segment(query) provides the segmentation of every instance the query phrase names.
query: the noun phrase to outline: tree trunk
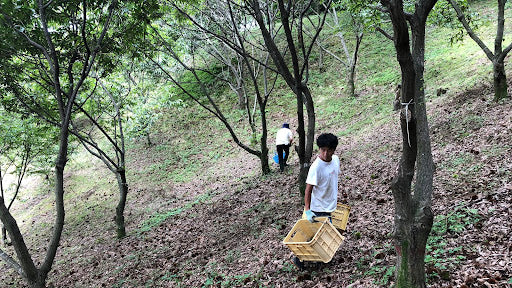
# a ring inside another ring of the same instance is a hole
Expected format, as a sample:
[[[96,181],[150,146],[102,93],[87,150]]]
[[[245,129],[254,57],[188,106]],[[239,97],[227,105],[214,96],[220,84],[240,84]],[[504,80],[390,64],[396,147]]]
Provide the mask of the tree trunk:
[[[67,161],[68,150],[69,120],[71,113],[71,109],[72,105],[69,105],[66,109],[66,113],[62,122],[60,135],[59,152],[56,162],[55,169],[55,177],[56,181],[55,186],[55,203],[56,215],[53,234],[43,263],[40,268],[38,275],[40,279],[34,279],[32,287],[45,287],[44,285],[48,274],[51,270],[59,245],[64,225],[65,216],[64,201],[64,171]]]
[[[425,26],[426,19],[436,0],[427,0],[416,6],[416,11],[407,21],[403,11],[403,1],[380,1],[389,9],[394,29],[394,41],[402,76],[402,96],[401,103],[411,103],[403,106],[400,116],[402,135],[402,154],[397,173],[392,182],[392,190],[394,198],[395,210],[394,241],[397,254],[396,273],[396,287],[426,287],[424,260],[426,245],[433,221],[433,215],[431,207],[433,184],[433,173],[434,169],[432,157],[425,101],[423,76],[424,70]],[[408,22],[411,26],[412,46],[410,42]],[[412,182],[417,168],[417,175],[413,190]]]
[[[298,178],[299,190],[301,198],[302,199],[304,198],[306,183],[305,183],[309,169],[309,160],[306,160],[306,138],[304,118],[304,103],[302,93],[299,89],[295,89],[296,93],[297,103],[297,118],[298,122],[297,133],[299,137],[298,146],[298,151],[300,169]]]
[[[16,221],[10,213],[4,203],[3,197],[0,202],[0,219],[4,226],[7,230],[11,239],[17,257],[19,262],[19,266],[16,270],[29,284],[33,281],[38,278],[39,274],[37,269],[31,257],[25,242],[17,224]]]
[[[286,8],[283,0],[279,0],[277,4],[280,12],[280,16],[284,33],[286,37],[288,51],[290,55],[293,69],[291,69],[288,63],[283,56],[266,26],[258,0],[252,1],[247,1],[253,14],[254,18],[258,24],[266,47],[279,73],[296,96],[297,102],[297,119],[298,123],[297,132],[299,138],[298,151],[300,169],[299,176],[299,191],[303,200],[305,189],[305,182],[309,168],[314,140],[315,118],[314,107],[310,92],[306,86],[309,60],[309,53],[303,54],[302,64],[299,63],[299,53],[297,50],[297,46],[302,48],[301,51],[311,51],[317,37],[324,24],[326,13],[324,16],[321,23],[316,27],[317,31],[307,50],[304,43],[301,18],[298,18],[297,31],[298,39],[295,40],[292,27],[294,20],[290,13],[291,7]],[[306,137],[304,118],[304,105],[305,103],[308,115],[308,133]],[[292,5],[292,1],[287,4]]]
[[[4,246],[8,245],[7,233],[6,229],[4,225],[3,224],[1,230],[3,231],[1,232],[2,236],[2,242]]]
[[[508,88],[506,76],[504,63],[499,61],[494,60],[496,61],[493,61],[493,70],[494,90],[495,94],[494,99],[496,102],[502,99],[509,97],[508,94],[507,90]]]
[[[268,153],[269,150],[267,144],[268,133],[265,107],[266,109],[266,104],[260,103],[259,106],[260,108],[261,118],[262,134],[260,140],[261,154],[260,158],[262,173],[264,175],[269,174],[271,171],[269,166]]]
[[[309,90],[306,86],[304,92],[306,100],[306,108],[308,120],[308,125],[306,138],[305,161],[309,163],[311,161],[315,139],[315,122],[316,120],[313,100]],[[309,171],[309,165],[308,168]]]
[[[124,212],[127,198],[128,190],[128,186],[126,178],[126,172],[124,168],[122,168],[116,171],[116,176],[118,183],[119,191],[120,195],[118,204],[116,208],[116,213],[115,220],[116,224],[117,238],[120,239],[126,236],[125,223]]]
[[[355,97],[355,65],[350,67],[348,72],[349,72],[347,76],[348,88],[348,92],[350,97]]]
[[[268,160],[268,149],[267,147],[263,148],[263,144],[261,149],[266,149],[262,153],[260,157],[260,160],[262,172],[263,175],[269,174],[271,170],[270,169],[269,163]]]
[[[307,176],[309,171],[310,163],[312,156],[313,148],[314,144],[315,128],[315,116],[314,105],[311,93],[307,86],[303,85],[298,91],[301,96],[297,96],[297,102],[306,107],[308,121],[307,134],[306,133],[304,125],[304,117],[303,108],[299,109],[298,110],[299,127],[302,126],[302,136],[299,140],[299,151],[303,151],[302,156],[298,180],[299,180],[299,189],[302,200],[304,197]]]
[[[324,63],[323,59],[324,54],[323,54],[324,52],[322,48],[319,48],[318,53],[319,56],[318,61],[319,71],[320,73],[324,73],[325,71]]]
[[[355,91],[355,83],[356,69],[358,58],[358,54],[361,42],[364,34],[356,32],[357,35],[356,38],[356,44],[355,46],[353,55],[352,60],[347,59],[349,60],[348,75],[349,96],[351,97],[355,97],[356,96]]]
[[[34,281],[30,281],[29,287],[30,286],[32,288],[46,288],[45,279],[42,279],[40,276],[38,279]]]
[[[248,102],[242,89],[241,84],[237,83],[238,85],[235,91],[237,95],[238,99],[238,105],[240,110],[244,110],[248,105]],[[241,81],[236,81],[239,82]]]
[[[148,132],[146,135],[146,143],[147,147],[151,147],[152,146],[152,142],[150,137],[150,133]]]

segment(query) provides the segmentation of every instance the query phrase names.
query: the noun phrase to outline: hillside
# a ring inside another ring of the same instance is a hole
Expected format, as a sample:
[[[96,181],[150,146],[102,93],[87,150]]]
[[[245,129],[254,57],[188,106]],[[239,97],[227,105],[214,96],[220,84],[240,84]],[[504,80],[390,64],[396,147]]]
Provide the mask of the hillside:
[[[127,215],[130,236],[120,241],[113,241],[114,224],[102,217],[95,220],[94,213],[88,214],[77,227],[67,228],[51,280],[58,287],[202,287],[211,285],[219,287],[345,287],[352,283],[354,287],[390,286],[388,271],[393,265],[394,253],[389,235],[392,228],[393,203],[389,185],[399,154],[398,127],[390,122],[358,137],[342,137],[337,153],[342,157],[340,200],[352,206],[345,242],[330,263],[298,272],[289,262],[292,253],[280,243],[302,212],[295,182],[296,158],[287,174],[276,173],[263,178],[252,175],[258,163],[243,155],[231,156],[225,161],[207,169],[193,181],[170,186],[148,187],[140,180],[131,186],[130,203]],[[497,104],[489,101],[492,91],[485,85],[463,94],[435,99],[429,103],[433,148],[436,165],[434,205],[438,227],[433,236],[440,236],[432,245],[431,262],[427,265],[430,287],[504,287],[510,284],[512,273],[510,254],[512,186],[511,102]],[[2,275],[2,282],[11,287],[22,287],[17,277]],[[136,164],[145,159],[142,153],[131,162]],[[84,195],[80,201],[88,202],[90,195]],[[143,232],[145,225],[154,225],[149,231]]]
[[[66,170],[66,223],[60,247],[48,283],[55,287],[390,287],[393,283],[395,254],[391,238],[394,209],[390,186],[401,153],[401,139],[397,114],[392,109],[393,90],[399,75],[394,58],[382,59],[393,50],[389,43],[378,50],[368,50],[361,60],[357,98],[349,98],[343,94],[343,81],[337,73],[335,65],[311,78],[318,115],[318,132],[333,132],[341,137],[336,153],[341,159],[339,200],[352,206],[344,242],[329,264],[308,265],[306,271],[298,271],[290,262],[292,254],[281,242],[303,211],[297,188],[298,158],[293,151],[286,173],[279,173],[274,163],[271,175],[261,176],[258,159],[241,151],[212,116],[194,106],[166,110],[156,127],[151,148],[136,140],[129,144],[128,167],[130,190],[126,214],[128,237],[115,241],[114,211],[117,198],[117,183],[100,162],[83,153],[69,164]],[[436,171],[434,177],[434,202],[435,223],[427,253],[428,287],[512,287],[512,101],[493,102],[489,63],[470,40],[451,48],[443,36],[444,30],[431,28],[426,63],[428,111]],[[53,220],[53,199],[43,183],[36,179],[30,187],[38,187],[34,195],[23,195],[15,207],[32,253],[42,259]],[[295,128],[294,99],[279,82],[275,97],[271,99],[269,146],[280,122],[287,121]],[[22,279],[0,262],[0,287],[25,287]],[[383,36],[371,36],[363,42],[366,48],[381,42]],[[447,88],[447,94],[436,96],[436,88]]]

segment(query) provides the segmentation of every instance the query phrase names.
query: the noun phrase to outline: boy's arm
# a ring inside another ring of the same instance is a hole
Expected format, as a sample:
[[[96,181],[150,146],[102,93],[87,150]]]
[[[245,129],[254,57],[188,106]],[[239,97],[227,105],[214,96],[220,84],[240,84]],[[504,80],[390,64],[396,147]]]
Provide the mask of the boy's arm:
[[[310,210],[311,198],[312,191],[313,187],[314,186],[310,184],[306,184],[305,194],[304,198],[305,206],[305,211],[306,211]]]

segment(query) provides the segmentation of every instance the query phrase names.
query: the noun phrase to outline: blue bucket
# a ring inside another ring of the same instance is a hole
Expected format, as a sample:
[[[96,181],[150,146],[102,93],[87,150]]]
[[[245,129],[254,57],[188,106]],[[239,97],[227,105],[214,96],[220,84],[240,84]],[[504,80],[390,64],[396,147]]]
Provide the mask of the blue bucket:
[[[276,151],[273,157],[274,162],[277,164],[279,164],[279,158],[277,153]],[[286,152],[283,151],[283,159],[286,155]]]

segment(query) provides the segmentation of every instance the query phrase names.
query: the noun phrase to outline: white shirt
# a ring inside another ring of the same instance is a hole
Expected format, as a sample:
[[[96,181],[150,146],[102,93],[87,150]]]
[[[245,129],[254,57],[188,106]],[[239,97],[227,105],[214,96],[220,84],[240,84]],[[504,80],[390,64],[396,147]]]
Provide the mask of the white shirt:
[[[313,185],[313,188],[311,197],[310,210],[318,212],[332,212],[336,210],[338,189],[338,177],[340,170],[340,162],[337,155],[333,155],[331,162],[326,162],[317,157],[317,158],[310,167],[306,181],[307,184]]]
[[[292,138],[292,133],[290,129],[286,128],[282,128],[280,129],[279,129],[276,135],[276,145],[289,145]]]

